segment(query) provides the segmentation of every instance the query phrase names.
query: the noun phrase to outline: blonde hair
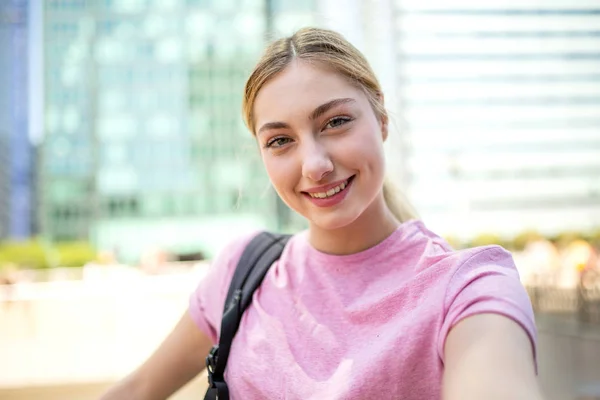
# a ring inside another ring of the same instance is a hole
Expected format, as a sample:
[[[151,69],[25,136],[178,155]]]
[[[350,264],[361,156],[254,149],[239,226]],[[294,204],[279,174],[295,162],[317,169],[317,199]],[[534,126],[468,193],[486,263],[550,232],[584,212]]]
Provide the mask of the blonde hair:
[[[252,133],[255,134],[254,103],[260,89],[270,80],[283,70],[296,58],[326,66],[348,79],[350,83],[363,90],[372,108],[379,119],[387,123],[388,115],[383,103],[383,98],[380,84],[364,55],[350,43],[340,34],[330,30],[315,28],[303,28],[291,36],[274,41],[268,46],[249,77],[245,85],[242,108],[245,123]],[[402,222],[416,217],[412,206],[397,193],[390,181],[386,179],[383,186],[383,193],[387,206],[397,219]]]

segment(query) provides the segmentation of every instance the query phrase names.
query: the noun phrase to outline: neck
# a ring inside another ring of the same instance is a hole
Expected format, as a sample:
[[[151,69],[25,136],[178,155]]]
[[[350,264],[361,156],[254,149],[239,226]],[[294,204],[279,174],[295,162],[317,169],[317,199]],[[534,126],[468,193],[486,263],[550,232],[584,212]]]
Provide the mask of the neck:
[[[323,229],[311,224],[309,232],[309,240],[312,246],[316,249],[327,254],[344,255],[357,253],[368,249],[380,243],[388,237],[396,230],[400,223],[388,208],[382,194],[359,216],[359,218],[347,226],[341,228],[329,230]]]

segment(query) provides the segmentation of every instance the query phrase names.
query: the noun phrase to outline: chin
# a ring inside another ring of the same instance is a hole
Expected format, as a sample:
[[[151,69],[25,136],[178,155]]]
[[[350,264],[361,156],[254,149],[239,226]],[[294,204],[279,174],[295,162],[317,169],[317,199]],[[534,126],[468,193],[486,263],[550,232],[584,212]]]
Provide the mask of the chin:
[[[312,218],[307,218],[311,224],[323,230],[335,230],[342,229],[349,226],[357,220],[359,216],[353,216],[346,213],[331,212],[326,215],[313,215]]]

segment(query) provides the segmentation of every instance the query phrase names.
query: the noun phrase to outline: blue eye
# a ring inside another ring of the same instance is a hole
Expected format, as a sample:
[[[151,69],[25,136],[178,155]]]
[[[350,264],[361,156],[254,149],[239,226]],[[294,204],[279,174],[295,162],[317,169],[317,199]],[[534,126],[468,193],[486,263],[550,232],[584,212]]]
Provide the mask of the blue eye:
[[[272,147],[276,148],[281,147],[288,143],[291,139],[284,137],[275,137],[267,142],[265,147],[270,148]]]
[[[343,116],[339,116],[333,118],[329,120],[325,127],[325,128],[330,129],[337,128],[353,120],[349,117]]]

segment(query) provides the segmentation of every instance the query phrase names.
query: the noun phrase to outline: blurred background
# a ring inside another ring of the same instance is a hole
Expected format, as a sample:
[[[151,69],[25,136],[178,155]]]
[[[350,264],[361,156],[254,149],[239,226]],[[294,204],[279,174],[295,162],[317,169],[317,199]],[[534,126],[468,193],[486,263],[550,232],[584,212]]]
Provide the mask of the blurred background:
[[[445,236],[456,247],[498,243],[513,251],[523,282],[531,295],[539,330],[539,378],[548,400],[600,399],[600,0],[109,0],[0,0],[0,399],[95,399],[106,386],[132,369],[152,351],[187,307],[188,296],[202,278],[211,259],[232,237],[261,228],[292,232],[305,228],[305,222],[284,206],[270,187],[255,144],[241,119],[241,95],[245,81],[266,43],[308,25],[337,29],[366,54],[382,83],[393,127],[387,149],[389,174],[432,230]],[[173,398],[201,398],[204,381],[199,378]]]

